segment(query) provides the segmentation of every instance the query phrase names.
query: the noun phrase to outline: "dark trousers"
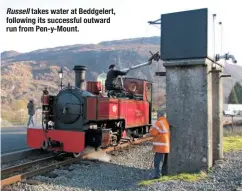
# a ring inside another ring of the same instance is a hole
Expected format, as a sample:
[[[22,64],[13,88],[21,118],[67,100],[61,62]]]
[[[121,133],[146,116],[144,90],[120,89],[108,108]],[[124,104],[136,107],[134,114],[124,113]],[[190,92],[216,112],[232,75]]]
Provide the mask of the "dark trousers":
[[[157,153],[156,151],[154,158],[154,163],[155,173],[155,177],[160,177],[161,175],[161,169],[162,171],[162,175],[166,173],[166,168],[167,158],[167,154],[165,153]]]
[[[29,115],[29,119],[27,125],[28,126],[30,126],[31,123],[33,127],[34,125],[34,116],[33,115]]]

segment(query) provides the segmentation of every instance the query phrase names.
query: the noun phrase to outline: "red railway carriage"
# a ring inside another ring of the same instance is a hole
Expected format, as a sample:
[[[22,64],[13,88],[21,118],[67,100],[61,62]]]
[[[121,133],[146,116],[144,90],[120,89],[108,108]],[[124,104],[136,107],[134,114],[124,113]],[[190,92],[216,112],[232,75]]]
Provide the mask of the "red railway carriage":
[[[124,78],[123,81],[124,87],[127,91],[125,95],[117,98],[111,98],[106,96],[100,83],[91,81],[86,82],[86,88],[84,88],[85,75],[86,67],[82,66],[77,66],[73,69],[76,71],[76,83],[75,87],[69,86],[63,89],[56,95],[50,95],[46,89],[43,91],[42,102],[43,118],[42,129],[28,128],[27,133],[27,143],[30,148],[39,148],[61,152],[67,152],[74,153],[75,157],[79,156],[86,146],[91,146],[96,148],[101,147],[106,147],[117,144],[121,139],[125,130],[128,137],[136,137],[141,136],[147,132],[151,123],[152,88],[152,83],[145,80],[130,78]],[[131,97],[127,95],[132,95]]]

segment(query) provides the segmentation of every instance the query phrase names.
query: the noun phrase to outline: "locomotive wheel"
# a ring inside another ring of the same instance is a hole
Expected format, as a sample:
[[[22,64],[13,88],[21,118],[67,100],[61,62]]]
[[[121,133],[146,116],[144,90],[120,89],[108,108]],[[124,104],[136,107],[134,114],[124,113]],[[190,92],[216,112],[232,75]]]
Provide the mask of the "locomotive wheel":
[[[79,153],[72,153],[74,158],[79,158],[81,156],[81,152]]]
[[[120,129],[118,129],[117,132],[117,143],[119,143],[122,137],[122,133],[124,132]]]
[[[122,135],[125,129],[124,124],[124,122],[122,121],[120,121],[116,124],[117,128],[117,143],[119,143],[122,137]]]
[[[48,142],[47,141],[43,141],[42,146],[41,144],[41,149],[45,151],[46,149],[47,151],[48,146]]]

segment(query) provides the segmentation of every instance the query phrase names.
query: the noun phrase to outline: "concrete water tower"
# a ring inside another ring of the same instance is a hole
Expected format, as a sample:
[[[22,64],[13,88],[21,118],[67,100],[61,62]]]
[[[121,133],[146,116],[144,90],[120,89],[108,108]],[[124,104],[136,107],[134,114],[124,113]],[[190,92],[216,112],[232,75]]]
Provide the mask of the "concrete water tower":
[[[207,8],[202,9],[192,10],[187,11],[163,14],[159,20],[148,22],[151,24],[159,24],[161,27],[161,40],[160,49],[161,59],[166,70],[166,110],[169,123],[173,126],[171,130],[171,151],[168,155],[166,163],[166,173],[170,174],[174,174],[182,172],[194,172],[211,167],[215,160],[223,158],[223,143],[222,139],[223,135],[222,116],[222,76],[224,66],[216,62],[222,57],[216,56],[215,43],[215,21],[216,15],[209,12]],[[229,55],[225,58],[229,59]]]

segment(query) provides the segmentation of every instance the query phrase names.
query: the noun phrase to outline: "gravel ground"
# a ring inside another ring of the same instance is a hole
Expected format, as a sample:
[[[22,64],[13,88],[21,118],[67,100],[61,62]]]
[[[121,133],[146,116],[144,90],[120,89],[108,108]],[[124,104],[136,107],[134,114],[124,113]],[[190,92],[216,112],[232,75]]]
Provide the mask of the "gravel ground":
[[[136,183],[146,178],[153,170],[151,169],[153,164],[153,154],[151,150],[152,146],[148,142],[121,152],[116,151],[111,155],[93,156],[109,162],[89,161],[81,161],[80,163],[54,170],[53,172],[46,175],[33,177],[35,181],[24,183],[19,183],[5,189],[7,191],[42,191],[46,190],[61,191],[78,191],[101,190],[138,190],[142,191],[153,190],[171,190],[175,191],[190,190],[239,190],[239,187],[242,187],[242,150],[240,151],[225,154],[225,160],[218,162],[211,174],[210,172],[208,179],[193,183],[181,181],[170,181],[163,183],[155,183],[147,187],[143,186],[137,186]],[[39,180],[41,182],[37,184]]]

